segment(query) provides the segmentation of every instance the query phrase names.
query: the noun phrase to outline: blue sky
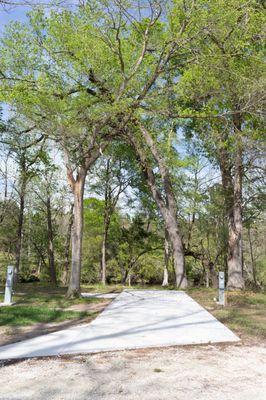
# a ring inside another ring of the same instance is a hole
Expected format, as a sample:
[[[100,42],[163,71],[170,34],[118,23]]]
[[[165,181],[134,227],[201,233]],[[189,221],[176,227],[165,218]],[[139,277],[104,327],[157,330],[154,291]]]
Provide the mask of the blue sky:
[[[4,32],[5,28],[5,25],[13,21],[18,21],[23,22],[27,21],[27,14],[31,9],[31,7],[18,5],[19,6],[5,7],[0,6],[0,37],[3,32]],[[8,118],[8,109],[7,105],[3,104],[1,104],[2,109],[3,113],[3,118],[6,119]],[[52,0],[32,0],[31,3],[33,6],[42,2],[45,2],[46,5],[48,3]],[[64,4],[71,4],[75,3],[76,0],[66,0]],[[13,0],[14,2],[17,0]],[[19,0],[17,1],[19,4]]]
[[[28,6],[24,6],[18,5],[19,6],[6,7],[0,6],[0,34],[3,32],[5,24],[6,24],[12,21],[26,21],[27,17],[26,15],[30,10],[32,7]],[[52,2],[53,1],[51,0],[31,0],[31,3],[33,7],[43,3],[46,5]],[[64,0],[64,6],[68,6],[73,8],[74,4],[77,4],[77,0]],[[16,1],[19,5],[20,1],[21,0],[13,0],[14,4]],[[53,0],[54,3],[56,1],[54,0]]]
[[[0,7],[0,35],[2,34],[5,28],[5,25],[12,21],[25,21],[27,17],[26,18],[26,14],[29,10],[29,8],[27,7],[17,6],[19,7],[15,7],[8,9]],[[3,118],[7,120],[8,114],[8,106],[4,104],[0,104],[3,112]]]
[[[2,33],[6,24],[12,21],[25,21],[26,19],[26,14],[29,10],[29,8],[27,7],[17,6],[19,7],[14,7],[10,9],[6,9],[0,8],[0,32]]]

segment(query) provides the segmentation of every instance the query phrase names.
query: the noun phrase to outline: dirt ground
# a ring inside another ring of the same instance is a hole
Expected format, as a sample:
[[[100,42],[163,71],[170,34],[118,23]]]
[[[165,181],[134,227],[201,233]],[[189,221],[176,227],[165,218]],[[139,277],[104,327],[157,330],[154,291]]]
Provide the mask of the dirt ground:
[[[6,400],[101,400],[229,400],[264,400],[266,391],[266,346],[261,343],[256,345],[243,343],[236,345],[215,345],[127,351],[61,358],[31,359],[0,367],[0,400]]]

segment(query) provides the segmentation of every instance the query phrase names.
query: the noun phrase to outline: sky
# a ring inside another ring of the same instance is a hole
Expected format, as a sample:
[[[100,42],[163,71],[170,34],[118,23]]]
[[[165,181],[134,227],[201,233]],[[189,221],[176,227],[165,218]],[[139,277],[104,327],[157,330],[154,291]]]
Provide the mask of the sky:
[[[13,21],[26,22],[27,20],[27,13],[33,8],[41,3],[49,4],[52,0],[10,0],[10,2],[19,4],[16,6],[0,6],[0,37],[4,33],[5,27],[7,24]],[[3,114],[3,118],[4,120],[8,119],[9,114],[8,110],[8,106],[2,103],[1,106]],[[73,6],[78,0],[64,0],[65,5]],[[20,4],[29,2],[33,6],[25,6]],[[56,0],[59,1],[64,1],[62,0]]]
[[[13,21],[19,21],[23,22],[27,20],[27,11],[28,13],[30,9],[29,7],[19,6],[14,7],[16,6],[9,7],[0,5],[0,36],[2,35],[5,29],[5,26],[9,23]],[[8,117],[8,106],[2,103],[1,106],[3,114],[3,119],[7,119]]]
[[[9,8],[4,7],[0,5],[0,36],[3,34],[5,27],[6,24],[13,21],[25,21],[26,19],[26,14],[28,11],[28,7],[23,7],[21,6]],[[2,103],[1,102],[1,106],[3,114],[3,119],[7,119],[8,117],[8,106]]]
[[[22,21],[22,22],[27,20],[27,13],[33,8],[41,4],[42,3],[46,5],[54,1],[62,2],[64,1],[64,5],[73,8],[78,1],[78,0],[10,0],[10,2],[19,4],[16,6],[0,6],[0,34],[3,33],[6,24],[12,21]],[[28,6],[20,5],[23,3],[28,3],[32,4]]]
[[[0,6],[0,33],[2,34],[6,24],[12,21],[25,21],[26,19],[26,15],[29,10],[29,7],[20,6],[14,7],[8,7],[8,8]]]

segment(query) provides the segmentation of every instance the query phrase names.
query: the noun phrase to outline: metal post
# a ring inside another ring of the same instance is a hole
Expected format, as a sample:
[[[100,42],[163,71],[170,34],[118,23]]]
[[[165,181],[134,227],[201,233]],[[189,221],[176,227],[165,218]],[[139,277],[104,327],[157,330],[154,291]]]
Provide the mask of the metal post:
[[[219,271],[219,299],[218,304],[225,306],[225,279],[224,272]]]
[[[8,266],[7,269],[7,274],[5,290],[4,304],[7,305],[11,305],[12,303],[12,292],[14,276],[14,266]]]

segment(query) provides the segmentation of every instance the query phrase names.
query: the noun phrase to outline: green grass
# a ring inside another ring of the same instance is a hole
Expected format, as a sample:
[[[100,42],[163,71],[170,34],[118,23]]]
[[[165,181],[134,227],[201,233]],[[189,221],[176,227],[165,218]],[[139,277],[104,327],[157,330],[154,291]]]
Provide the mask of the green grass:
[[[16,306],[29,304],[30,305],[41,305],[46,306],[52,308],[67,308],[72,305],[76,304],[97,302],[102,301],[96,298],[80,298],[70,299],[66,298],[66,294],[67,288],[63,287],[51,287],[46,284],[46,285],[38,283],[24,283],[22,284],[18,284],[15,286],[13,300],[16,304]],[[4,287],[0,287],[0,291],[4,291]]]
[[[113,293],[118,293],[127,288],[128,288],[128,286],[124,286],[121,284],[116,284],[118,285],[112,284],[108,285],[104,285],[100,283],[96,284],[86,284],[82,285],[82,292],[91,292],[108,293],[112,292]]]
[[[67,320],[84,318],[89,313],[85,312],[67,311],[52,309],[42,306],[12,306],[8,307],[2,307],[0,310],[0,326],[26,326],[31,325],[37,323],[42,323],[61,322]]]
[[[220,321],[241,336],[248,336],[260,339],[266,339],[266,294],[259,292],[259,293],[247,291],[241,292],[227,292],[227,307],[218,306],[213,299],[217,296],[217,290],[204,288],[198,289],[188,289],[188,293],[203,306],[208,308],[213,315]]]
[[[33,305],[33,304],[45,306],[52,308],[67,308],[72,305],[77,304],[99,302],[99,299],[95,298],[82,298],[68,299],[65,297],[65,293],[59,294],[51,293],[50,295],[49,290],[45,293],[26,293],[22,292],[15,295],[13,299],[16,305],[22,305],[26,304]]]
[[[150,290],[176,290],[176,288],[174,285],[170,285],[167,287],[163,287],[160,285],[148,285],[150,284],[143,285],[139,284],[135,284],[131,286],[119,284],[101,285],[103,284],[92,284],[88,285],[84,284],[86,285],[82,285],[82,291],[87,292],[102,292],[100,293],[120,292],[126,289],[137,289],[141,290],[145,289]]]
[[[25,326],[32,325],[36,323],[62,322],[66,320],[80,319],[90,315],[94,317],[98,314],[94,312],[65,310],[70,306],[83,303],[87,304],[102,302],[102,299],[92,298],[67,299],[65,296],[66,292],[66,288],[51,288],[46,285],[38,283],[29,283],[16,285],[14,299],[16,305],[9,307],[0,308],[0,326],[4,327]],[[187,290],[187,293],[199,303],[206,308],[219,320],[231,329],[241,336],[251,336],[259,339],[266,338],[266,295],[262,292],[257,293],[245,291],[243,292],[228,292],[228,305],[224,308],[216,304],[213,298],[217,297],[217,290],[213,289],[199,288],[192,288]],[[121,285],[112,285],[104,286],[99,284],[97,285],[84,285],[81,291],[88,292],[119,292],[126,288]],[[160,286],[138,285],[131,288],[138,289],[164,289]],[[173,286],[167,289],[174,289]]]
[[[266,340],[266,324],[265,315],[262,315],[261,312],[254,312],[250,313],[247,309],[241,310],[233,308],[233,309],[228,308],[223,310],[216,311],[214,314],[218,319],[229,327],[233,330],[240,333],[245,334],[256,337],[265,338]]]
[[[57,288],[53,288],[37,283],[27,283],[23,284],[16,284],[13,300],[16,305],[0,308],[0,327],[10,327],[29,326],[38,323],[57,323],[69,320],[80,320],[88,316],[93,317],[98,314],[94,312],[84,311],[66,310],[68,307],[79,304],[89,304],[102,302],[102,299],[92,298],[87,298],[67,299],[65,296],[66,292],[66,288],[62,287]],[[5,290],[1,286],[0,291]]]

